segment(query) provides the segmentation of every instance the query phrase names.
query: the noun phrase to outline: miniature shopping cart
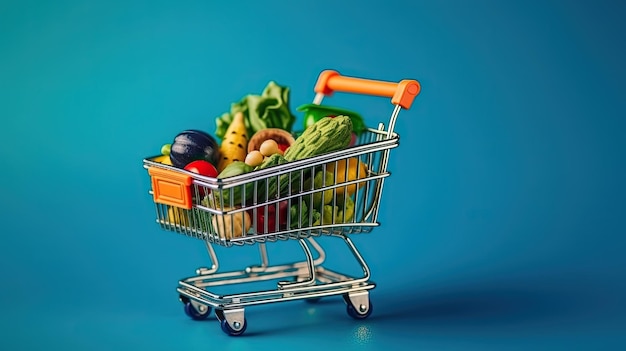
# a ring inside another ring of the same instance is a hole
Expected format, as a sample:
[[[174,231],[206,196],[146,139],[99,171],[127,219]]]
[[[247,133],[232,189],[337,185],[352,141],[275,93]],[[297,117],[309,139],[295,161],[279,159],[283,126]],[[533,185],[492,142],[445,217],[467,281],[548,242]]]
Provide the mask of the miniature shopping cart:
[[[187,315],[196,320],[208,318],[212,310],[223,331],[229,335],[241,335],[246,329],[245,308],[256,305],[304,299],[313,300],[332,295],[341,295],[346,302],[348,315],[357,319],[367,318],[373,311],[368,291],[376,286],[370,279],[370,268],[350,238],[353,234],[370,232],[379,225],[378,216],[384,182],[390,174],[387,170],[390,150],[399,145],[399,135],[393,131],[400,109],[409,109],[421,88],[416,80],[403,80],[397,83],[342,76],[336,71],[327,70],[321,73],[314,89],[316,93],[313,104],[321,105],[323,98],[337,92],[363,94],[390,98],[394,107],[388,125],[380,122],[377,128],[365,128],[353,145],[343,149],[234,176],[221,179],[204,176],[158,162],[155,157],[144,158],[143,163],[151,178],[151,193],[156,209],[156,221],[163,229],[202,240],[206,245],[211,265],[197,269],[195,275],[179,281],[177,292]],[[321,237],[328,237],[346,244],[363,273],[356,276],[324,268],[326,254],[319,242]],[[257,244],[260,254],[260,264],[244,267],[240,270],[221,272],[214,245],[230,248]],[[300,262],[270,266],[266,244],[297,239],[305,256]],[[350,177],[346,166],[344,176],[338,174],[341,162],[345,165],[355,161],[366,166],[357,170],[360,174]],[[320,185],[310,181],[319,171],[332,173],[331,180]],[[270,288],[250,291],[241,291],[242,287],[254,282],[270,282]],[[217,289],[240,287],[239,291],[217,292]],[[259,223],[259,214],[275,219]],[[278,208],[288,208],[288,214],[279,212]],[[321,207],[315,211],[316,202],[321,200]]]

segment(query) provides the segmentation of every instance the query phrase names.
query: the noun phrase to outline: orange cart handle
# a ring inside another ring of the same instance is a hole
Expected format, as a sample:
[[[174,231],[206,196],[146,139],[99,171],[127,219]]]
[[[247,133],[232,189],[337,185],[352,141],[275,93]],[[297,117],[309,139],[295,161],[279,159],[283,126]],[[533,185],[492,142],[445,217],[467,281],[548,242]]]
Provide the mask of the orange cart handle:
[[[385,97],[390,97],[392,103],[400,106],[405,109],[409,109],[414,99],[420,93],[420,85],[418,81],[414,80],[402,80],[398,83],[343,76],[339,72],[332,70],[325,70],[320,73],[318,80],[314,88],[315,93],[331,96],[334,91],[370,95]]]

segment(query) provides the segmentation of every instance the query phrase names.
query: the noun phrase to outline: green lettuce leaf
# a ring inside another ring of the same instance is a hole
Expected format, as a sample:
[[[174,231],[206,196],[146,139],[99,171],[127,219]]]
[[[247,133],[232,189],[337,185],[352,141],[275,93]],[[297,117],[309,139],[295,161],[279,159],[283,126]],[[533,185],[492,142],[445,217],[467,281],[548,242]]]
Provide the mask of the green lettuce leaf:
[[[214,134],[219,138],[223,139],[226,131],[233,119],[233,116],[238,112],[243,112],[247,131],[249,138],[258,131],[267,128],[280,128],[291,132],[296,117],[291,111],[289,103],[290,91],[288,87],[280,85],[271,80],[260,95],[249,94],[239,101],[231,104],[230,112],[227,112],[216,118],[216,129]]]

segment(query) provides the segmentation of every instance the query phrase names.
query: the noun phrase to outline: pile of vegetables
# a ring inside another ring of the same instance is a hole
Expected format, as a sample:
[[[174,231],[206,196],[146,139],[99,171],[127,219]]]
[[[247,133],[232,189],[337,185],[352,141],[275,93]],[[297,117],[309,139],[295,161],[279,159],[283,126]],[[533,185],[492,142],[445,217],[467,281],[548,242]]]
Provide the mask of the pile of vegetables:
[[[209,177],[223,179],[347,148],[355,142],[355,135],[364,129],[362,118],[358,114],[319,116],[313,121],[306,119],[303,132],[297,137],[292,129],[296,118],[291,112],[289,105],[289,89],[271,81],[260,95],[249,95],[231,105],[230,111],[216,118],[214,136],[197,129],[185,130],[176,135],[171,143],[162,147],[162,156],[155,158],[155,161]],[[232,212],[224,215],[210,215],[211,220],[193,220],[190,210],[169,208],[168,219],[171,223],[186,226],[209,226],[224,238],[228,239],[245,235],[252,229],[256,233],[269,233],[289,229],[348,222],[354,218],[354,194],[365,186],[365,182],[328,189],[327,187],[347,181],[366,178],[368,173],[367,166],[356,157],[329,163],[325,167],[311,168],[311,172],[296,171],[251,182],[212,194],[202,191],[195,193],[194,203],[200,203],[204,206]],[[288,201],[280,199],[300,192],[306,192]]]

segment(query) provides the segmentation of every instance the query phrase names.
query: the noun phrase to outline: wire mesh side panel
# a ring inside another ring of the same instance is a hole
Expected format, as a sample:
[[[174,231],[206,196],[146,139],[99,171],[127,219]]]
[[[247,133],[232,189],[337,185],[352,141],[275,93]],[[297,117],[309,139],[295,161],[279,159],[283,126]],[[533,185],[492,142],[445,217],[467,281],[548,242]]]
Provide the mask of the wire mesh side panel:
[[[192,185],[193,207],[189,210],[156,203],[157,219],[163,229],[227,246],[249,244],[315,236],[370,232],[375,226],[383,179],[389,175],[384,160],[389,150],[397,145],[397,139],[393,142],[378,143],[383,139],[383,131],[370,130],[361,135],[357,145],[366,145],[351,152],[328,153],[324,159],[292,167],[289,163],[276,166],[274,172],[240,181],[226,182],[217,188],[195,180]]]
[[[155,203],[157,220],[162,229],[179,233],[195,238],[202,239],[206,238],[207,233],[214,232],[211,214],[198,208],[186,209],[164,204]]]

